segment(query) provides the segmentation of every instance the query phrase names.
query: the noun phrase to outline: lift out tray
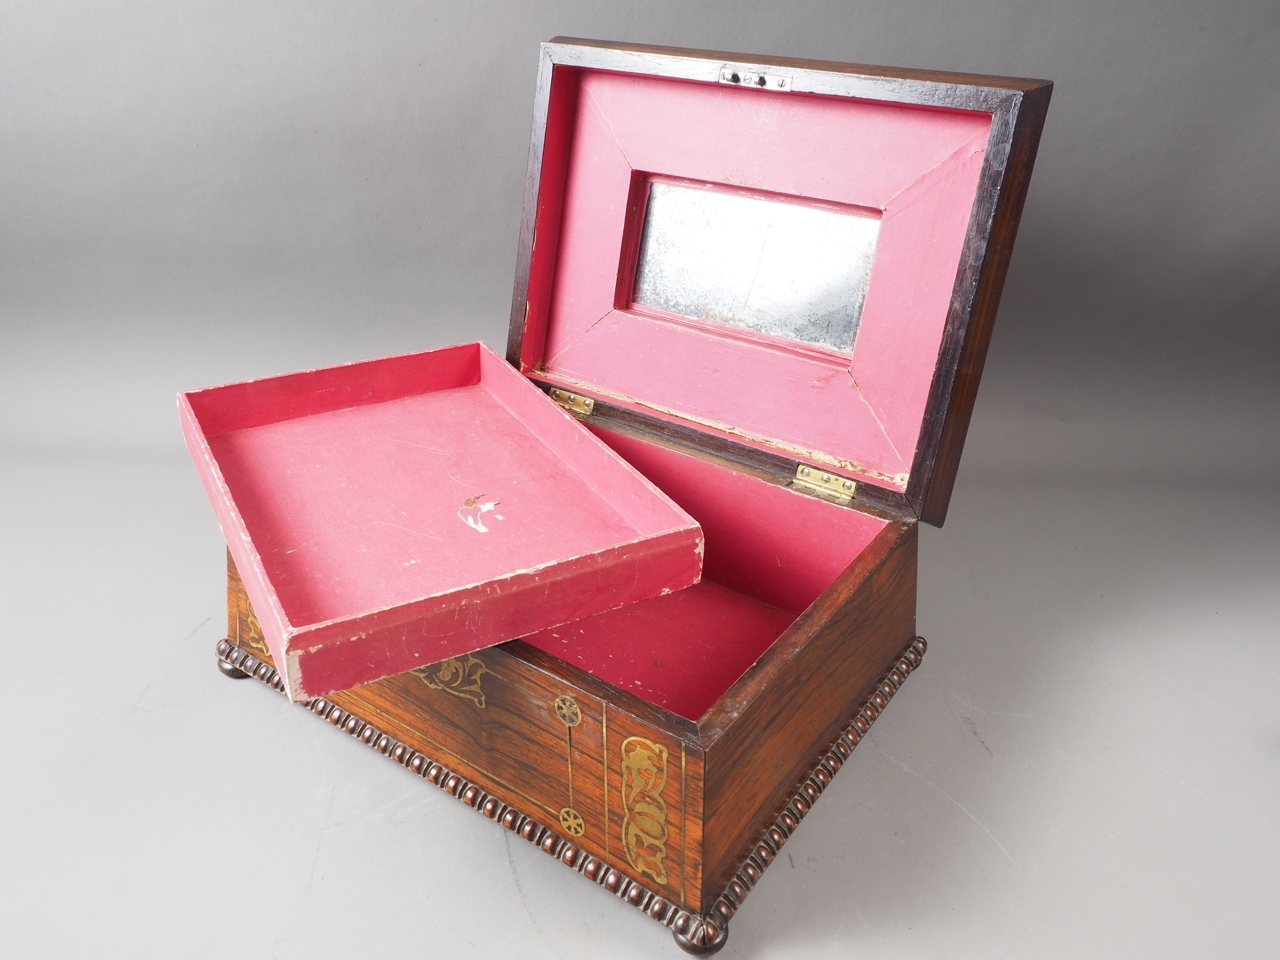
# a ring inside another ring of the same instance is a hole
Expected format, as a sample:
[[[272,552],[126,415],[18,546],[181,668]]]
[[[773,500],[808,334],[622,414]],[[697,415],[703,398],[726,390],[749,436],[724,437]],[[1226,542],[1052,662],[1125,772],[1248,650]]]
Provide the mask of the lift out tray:
[[[702,532],[693,519],[486,346],[478,343],[194,391],[179,396],[180,412],[187,441],[290,697],[297,701],[375,680],[692,585],[701,577]]]

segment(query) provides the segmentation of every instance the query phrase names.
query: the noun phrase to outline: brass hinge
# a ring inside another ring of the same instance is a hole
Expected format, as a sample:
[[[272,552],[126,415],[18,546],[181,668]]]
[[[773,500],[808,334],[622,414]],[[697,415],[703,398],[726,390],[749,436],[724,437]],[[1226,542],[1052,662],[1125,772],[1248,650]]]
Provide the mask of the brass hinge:
[[[594,406],[593,398],[586,397],[557,388],[551,388],[550,393],[551,398],[571,412],[584,416],[590,415]]]
[[[796,470],[793,486],[813,494],[844,504],[852,503],[856,490],[856,482],[852,480],[800,462]]]

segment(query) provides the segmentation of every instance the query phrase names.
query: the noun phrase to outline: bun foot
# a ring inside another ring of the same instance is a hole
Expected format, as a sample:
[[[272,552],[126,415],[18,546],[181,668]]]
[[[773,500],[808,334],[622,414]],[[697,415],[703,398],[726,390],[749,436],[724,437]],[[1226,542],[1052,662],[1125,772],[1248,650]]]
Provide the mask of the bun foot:
[[[244,679],[249,677],[249,674],[233,666],[226,661],[219,658],[217,661],[218,670],[225,676],[234,679]]]
[[[677,931],[673,931],[673,936],[676,943],[683,951],[693,956],[704,957],[714,955],[722,949],[727,941],[728,930],[727,925],[720,928],[718,934],[708,942],[702,942],[706,938],[707,929],[705,925],[699,923],[693,933],[696,940],[685,936]]]

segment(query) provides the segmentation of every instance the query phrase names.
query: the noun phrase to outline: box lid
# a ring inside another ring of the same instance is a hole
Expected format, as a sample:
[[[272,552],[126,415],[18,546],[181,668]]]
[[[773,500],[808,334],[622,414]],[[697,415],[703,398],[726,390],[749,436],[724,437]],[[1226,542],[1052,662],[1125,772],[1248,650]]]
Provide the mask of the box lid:
[[[483,344],[471,344],[189,392],[178,397],[184,434],[289,695],[295,701],[368,682],[685,587],[699,581],[702,559],[702,532],[695,521]]]
[[[947,508],[1052,85],[1044,82],[559,39],[543,45],[507,358],[546,389],[591,397],[593,420],[643,429],[803,484],[806,470],[854,491],[853,502],[941,525]]]

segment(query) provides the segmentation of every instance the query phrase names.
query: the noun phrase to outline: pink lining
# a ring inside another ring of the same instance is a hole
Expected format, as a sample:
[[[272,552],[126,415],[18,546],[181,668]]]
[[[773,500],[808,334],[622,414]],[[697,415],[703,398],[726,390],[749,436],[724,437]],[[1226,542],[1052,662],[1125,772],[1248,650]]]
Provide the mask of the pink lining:
[[[626,435],[595,429],[597,435],[658,485],[699,522],[707,539],[703,581],[694,587],[527,637],[526,642],[691,720],[697,720],[876,537],[886,521],[792,491],[733,470]]]
[[[553,84],[538,230],[546,239],[534,248],[522,366],[563,383],[715,429],[902,490],[913,460],[990,126],[989,115],[761,91],[629,75],[557,70]],[[637,175],[685,178],[879,210],[883,223],[853,356],[789,348],[784,342],[673,322],[617,304],[620,272],[628,275],[634,264],[620,263],[628,220]]]

